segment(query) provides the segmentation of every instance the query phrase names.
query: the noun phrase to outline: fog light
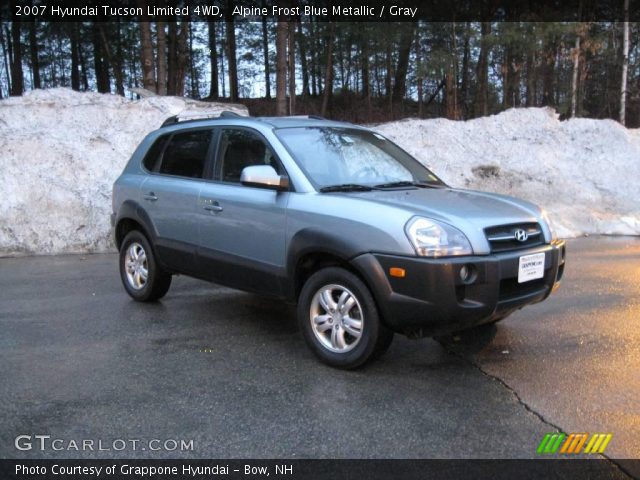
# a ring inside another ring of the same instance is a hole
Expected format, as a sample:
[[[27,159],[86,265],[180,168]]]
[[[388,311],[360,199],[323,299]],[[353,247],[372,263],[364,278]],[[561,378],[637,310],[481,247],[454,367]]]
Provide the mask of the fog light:
[[[474,266],[470,264],[467,264],[462,266],[459,272],[460,277],[461,281],[465,284],[472,284],[475,280],[476,274],[476,270]]]

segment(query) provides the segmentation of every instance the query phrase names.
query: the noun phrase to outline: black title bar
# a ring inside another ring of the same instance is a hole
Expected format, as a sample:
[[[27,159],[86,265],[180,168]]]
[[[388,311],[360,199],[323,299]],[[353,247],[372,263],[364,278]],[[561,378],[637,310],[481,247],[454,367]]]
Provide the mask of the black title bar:
[[[287,20],[311,18],[325,22],[382,22],[451,21],[459,22],[474,21],[539,21],[621,21],[625,19],[624,0],[354,0],[177,0],[173,1],[149,0],[142,2],[135,0],[15,0],[11,1],[1,0],[0,13],[3,20],[22,21],[113,21],[258,21],[264,18],[271,20]],[[640,0],[629,0],[629,21],[640,21]]]
[[[210,479],[223,478],[232,480],[243,479],[329,479],[333,480],[350,479],[382,480],[393,479],[470,479],[477,480],[562,478],[567,480],[576,479],[626,479],[640,468],[640,460],[574,459],[545,459],[538,460],[255,460],[43,460],[0,460],[0,476],[3,480],[94,479],[112,480],[133,479],[177,480],[184,479]]]

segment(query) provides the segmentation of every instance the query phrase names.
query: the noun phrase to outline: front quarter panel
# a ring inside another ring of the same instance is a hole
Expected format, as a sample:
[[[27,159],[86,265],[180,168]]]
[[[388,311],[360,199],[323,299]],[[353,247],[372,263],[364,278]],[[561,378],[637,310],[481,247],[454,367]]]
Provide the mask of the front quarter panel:
[[[299,259],[310,253],[327,253],[348,260],[367,252],[374,252],[402,255],[414,256],[415,252],[404,232],[404,227],[411,214],[395,207],[387,207],[379,205],[372,205],[361,199],[333,194],[308,194],[292,193],[288,205],[287,228],[287,273],[292,279]]]

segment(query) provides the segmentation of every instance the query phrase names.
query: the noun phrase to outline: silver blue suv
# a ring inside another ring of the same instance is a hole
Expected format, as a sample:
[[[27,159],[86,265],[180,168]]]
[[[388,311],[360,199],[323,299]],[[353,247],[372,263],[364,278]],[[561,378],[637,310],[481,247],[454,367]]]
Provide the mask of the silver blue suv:
[[[389,346],[395,332],[414,337],[440,335],[496,322],[523,306],[542,301],[559,285],[565,262],[565,243],[555,237],[544,211],[531,203],[502,195],[451,188],[402,149],[378,133],[359,126],[310,117],[251,118],[223,112],[218,118],[181,121],[173,116],[142,141],[113,187],[113,223],[123,285],[129,295],[139,301],[154,301],[167,294],[173,274],[179,273],[296,303],[300,328],[308,345],[321,360],[335,367],[354,368],[382,354]]]

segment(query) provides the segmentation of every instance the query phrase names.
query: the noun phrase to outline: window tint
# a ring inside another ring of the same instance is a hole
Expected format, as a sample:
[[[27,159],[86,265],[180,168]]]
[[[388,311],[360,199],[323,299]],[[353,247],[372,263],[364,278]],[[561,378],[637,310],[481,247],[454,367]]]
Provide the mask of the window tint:
[[[193,178],[202,178],[208,150],[212,134],[212,130],[201,130],[174,134],[164,152],[160,173]]]
[[[228,129],[223,131],[220,143],[220,157],[219,176],[222,181],[227,182],[239,183],[242,170],[247,166],[260,165],[270,165],[280,174],[284,173],[273,153],[260,136],[248,130],[239,130]]]
[[[153,172],[157,172],[159,169],[162,152],[167,141],[169,137],[168,134],[157,139],[148,151],[143,161],[143,164],[146,169]]]

